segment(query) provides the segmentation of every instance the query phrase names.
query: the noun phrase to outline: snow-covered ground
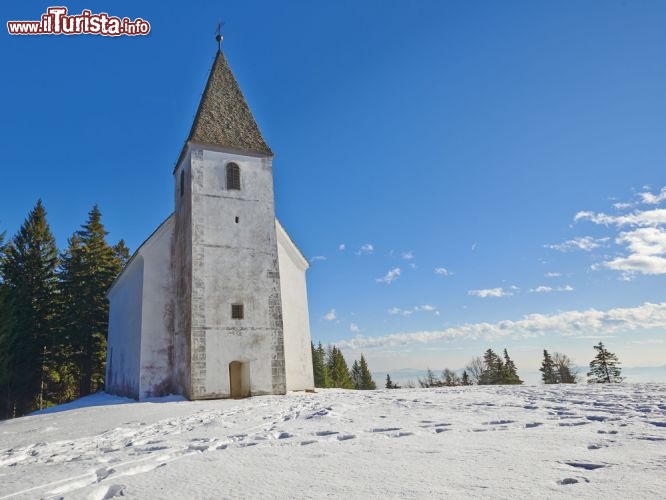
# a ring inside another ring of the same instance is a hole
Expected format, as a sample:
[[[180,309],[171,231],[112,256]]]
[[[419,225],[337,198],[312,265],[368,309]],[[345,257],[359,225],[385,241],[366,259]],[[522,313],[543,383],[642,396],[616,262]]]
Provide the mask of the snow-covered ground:
[[[137,403],[101,394],[86,398],[66,408],[0,423],[0,498],[109,498],[122,495],[135,498],[457,498],[666,498],[666,384],[619,385],[480,387],[362,391],[322,390],[315,394],[291,393],[286,396],[195,402],[165,400]]]

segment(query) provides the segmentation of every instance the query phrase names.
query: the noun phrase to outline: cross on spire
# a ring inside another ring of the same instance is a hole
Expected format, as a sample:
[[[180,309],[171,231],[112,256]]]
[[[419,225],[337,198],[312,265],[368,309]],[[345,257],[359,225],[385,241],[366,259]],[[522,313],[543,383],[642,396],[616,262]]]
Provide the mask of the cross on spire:
[[[221,43],[223,39],[223,37],[221,34],[221,30],[225,23],[220,21],[218,21],[217,25],[216,36],[216,40],[218,44],[218,51],[221,51]]]

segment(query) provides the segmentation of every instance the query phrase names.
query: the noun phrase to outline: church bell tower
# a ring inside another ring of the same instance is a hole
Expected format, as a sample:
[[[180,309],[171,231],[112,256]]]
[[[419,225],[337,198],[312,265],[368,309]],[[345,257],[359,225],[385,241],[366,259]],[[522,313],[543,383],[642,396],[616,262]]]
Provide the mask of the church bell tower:
[[[193,399],[200,399],[286,393],[284,342],[272,171],[273,153],[264,140],[223,53],[218,49],[190,132],[174,171],[175,225],[172,243],[172,270],[175,284],[171,362],[174,370],[175,389]]]

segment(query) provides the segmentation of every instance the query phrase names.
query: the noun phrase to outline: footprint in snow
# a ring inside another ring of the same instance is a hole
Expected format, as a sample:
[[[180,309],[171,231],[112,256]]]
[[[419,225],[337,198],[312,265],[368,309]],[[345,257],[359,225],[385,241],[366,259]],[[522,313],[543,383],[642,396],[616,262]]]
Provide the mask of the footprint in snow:
[[[569,485],[576,484],[580,481],[579,480],[575,478],[568,477],[558,481],[557,480],[557,484],[562,485]],[[581,477],[586,483],[590,482],[587,478]]]
[[[532,422],[530,423],[526,423],[525,426],[527,428],[534,428],[543,425],[541,422]]]
[[[208,450],[209,449],[209,445],[208,444],[198,443],[192,443],[188,445],[188,450],[195,451],[203,452]]]
[[[590,423],[591,422],[585,421],[579,421],[577,422],[561,422],[557,425],[564,427],[569,427],[586,425]]]
[[[113,484],[108,487],[101,498],[104,500],[108,500],[120,496],[124,496],[124,491],[126,487],[123,485],[117,484]]]
[[[576,462],[573,461],[569,462],[563,462],[567,465],[577,468],[582,468],[586,470],[595,470],[597,469],[606,467],[606,465],[605,464],[601,464],[581,462]]]
[[[647,435],[648,436],[640,436],[635,439],[651,441],[655,442],[662,441],[666,441],[666,438],[664,437],[651,436]]]
[[[317,436],[328,436],[336,434],[340,434],[339,433],[338,431],[319,431],[314,434]]]
[[[356,436],[352,434],[344,434],[342,435],[338,435],[337,438],[338,441],[343,441],[352,439],[356,438]]]
[[[101,468],[95,471],[96,477],[96,481],[99,482],[105,479],[113,473],[115,472],[115,469],[111,468]]]

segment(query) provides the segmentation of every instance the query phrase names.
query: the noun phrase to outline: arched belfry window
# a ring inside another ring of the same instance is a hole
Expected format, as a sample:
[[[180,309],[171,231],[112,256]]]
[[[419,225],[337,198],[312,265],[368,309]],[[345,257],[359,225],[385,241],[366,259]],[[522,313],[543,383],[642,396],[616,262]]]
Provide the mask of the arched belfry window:
[[[226,166],[226,184],[228,190],[241,190],[240,175],[240,170],[239,166],[235,163],[228,163]]]

